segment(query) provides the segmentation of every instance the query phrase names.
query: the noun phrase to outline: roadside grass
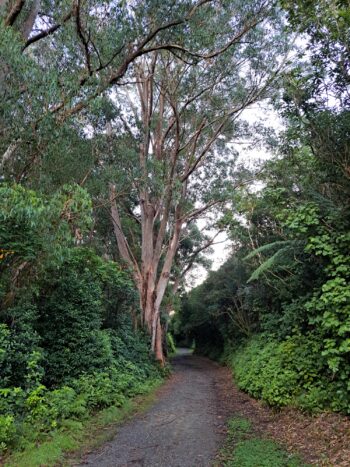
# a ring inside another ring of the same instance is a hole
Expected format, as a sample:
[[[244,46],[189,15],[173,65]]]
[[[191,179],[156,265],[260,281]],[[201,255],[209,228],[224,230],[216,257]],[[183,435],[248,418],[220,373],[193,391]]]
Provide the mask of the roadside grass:
[[[234,417],[229,421],[227,438],[226,438],[224,446],[219,454],[218,462],[215,466],[234,467],[307,467],[307,464],[303,463],[299,456],[287,452],[283,447],[271,440],[260,437],[254,432],[251,422],[247,419],[242,417]]]
[[[102,410],[91,416],[83,422],[74,420],[66,420],[61,429],[49,435],[47,440],[40,443],[29,443],[19,452],[14,452],[4,460],[4,467],[34,467],[69,466],[77,463],[85,453],[89,452],[97,448],[114,437],[118,430],[119,425],[134,416],[135,414],[144,412],[156,400],[156,391],[164,382],[164,380],[158,380],[151,384],[145,383],[144,394],[127,400],[121,407],[112,406]]]

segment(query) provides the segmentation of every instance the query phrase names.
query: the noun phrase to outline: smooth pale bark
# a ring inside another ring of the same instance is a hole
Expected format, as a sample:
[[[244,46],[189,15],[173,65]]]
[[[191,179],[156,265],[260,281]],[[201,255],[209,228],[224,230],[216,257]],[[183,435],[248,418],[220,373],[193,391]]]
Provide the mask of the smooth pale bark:
[[[157,254],[153,246],[153,242],[154,234],[153,230],[154,222],[154,210],[150,209],[143,209],[143,227],[142,231],[143,239],[142,243],[146,251],[142,251],[142,264],[141,269],[138,265],[130,250],[127,240],[123,233],[122,226],[117,206],[115,186],[110,185],[110,192],[111,214],[114,230],[119,252],[122,258],[132,270],[135,282],[139,292],[142,315],[142,323],[148,330],[151,336],[151,347],[156,357],[160,362],[164,363],[164,357],[162,344],[163,338],[162,329],[160,321],[160,308],[169,280],[173,261],[178,247],[182,224],[181,219],[176,223],[173,235],[168,249],[165,258],[161,272],[157,277],[157,272],[159,268],[160,258]]]
[[[164,362],[163,347],[163,332],[161,320],[161,307],[169,281],[183,226],[224,201],[220,195],[214,198],[202,196],[201,189],[205,190],[205,180],[198,190],[198,200],[193,193],[197,175],[203,175],[203,167],[214,153],[218,139],[227,131],[231,134],[232,124],[249,105],[257,101],[277,73],[272,71],[271,75],[254,78],[244,97],[237,99],[228,92],[229,100],[222,99],[223,109],[216,109],[215,98],[212,105],[211,94],[215,91],[217,98],[221,97],[221,83],[223,91],[232,84],[230,78],[234,72],[238,77],[244,67],[244,60],[232,61],[238,68],[226,70],[218,63],[218,70],[215,74],[215,58],[241,41],[242,37],[265,18],[265,4],[258,7],[254,15],[248,14],[232,38],[222,47],[208,54],[189,54],[191,60],[186,60],[186,51],[182,46],[172,45],[167,48],[155,45],[149,48],[147,56],[139,54],[133,62],[132,76],[125,92],[125,101],[132,101],[128,110],[135,118],[134,122],[128,124],[128,119],[121,118],[124,128],[138,145],[138,178],[130,181],[133,190],[137,193],[141,230],[141,257],[137,262],[131,253],[120,218],[116,215],[118,202],[115,197],[111,197],[111,211],[116,239],[121,257],[132,269],[140,295],[142,323],[151,335],[152,350],[159,361]],[[202,59],[197,76],[192,77],[190,72],[196,64],[192,62],[193,57]],[[203,115],[195,112],[197,100],[199,109],[203,109]],[[201,73],[207,78],[201,82]],[[135,139],[135,128],[138,134]]]
[[[157,281],[157,273],[160,257],[156,262],[154,257],[153,238],[153,229],[154,213],[152,209],[143,210],[144,225],[143,232],[143,244],[147,251],[143,251],[141,269],[133,256],[123,232],[119,212],[117,206],[115,185],[110,184],[110,193],[111,215],[116,239],[120,255],[132,271],[135,283],[139,292],[142,315],[142,323],[147,329],[152,339],[152,350],[159,361],[164,364],[164,358],[162,344],[162,330],[160,320],[160,307],[169,279],[172,260],[176,250],[179,232],[172,242],[172,248],[170,248],[160,276]]]

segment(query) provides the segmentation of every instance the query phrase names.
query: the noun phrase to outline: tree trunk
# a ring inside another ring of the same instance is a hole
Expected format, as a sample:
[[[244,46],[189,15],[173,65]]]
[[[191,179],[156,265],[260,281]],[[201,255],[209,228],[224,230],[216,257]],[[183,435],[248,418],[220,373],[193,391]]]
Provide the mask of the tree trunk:
[[[0,0],[0,13],[4,18],[5,25],[9,27],[14,27],[21,33],[23,40],[27,40],[29,37],[35,23],[38,14],[40,9],[40,0],[33,0],[29,1],[19,0],[12,1],[4,0]]]
[[[164,365],[165,361],[165,359],[163,349],[163,330],[160,321],[160,317],[158,313],[158,317],[156,322],[156,326],[155,333],[156,331],[155,342],[155,347],[154,351],[156,360],[159,361],[162,366]]]
[[[151,334],[152,328],[152,321],[154,313],[155,293],[154,273],[151,266],[144,271],[144,276],[142,279],[142,288],[139,292],[141,296],[141,303],[142,317],[143,325],[147,328],[149,333]]]

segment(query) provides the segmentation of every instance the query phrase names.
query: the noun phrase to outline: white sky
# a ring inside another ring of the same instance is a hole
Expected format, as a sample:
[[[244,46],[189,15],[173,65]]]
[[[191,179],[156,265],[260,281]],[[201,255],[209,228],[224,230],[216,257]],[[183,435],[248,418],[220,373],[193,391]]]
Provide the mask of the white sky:
[[[252,124],[262,122],[267,126],[279,131],[283,129],[283,125],[281,120],[271,105],[254,105],[254,107],[244,110],[241,118]],[[231,250],[231,242],[224,231],[216,239],[217,244],[213,245],[213,253],[206,256],[213,261],[211,270],[217,270],[226,261],[230,254]],[[241,144],[235,146],[239,153],[238,163],[242,163],[246,166],[253,167],[267,160],[273,156],[263,148],[251,150],[246,148]],[[187,287],[191,288],[196,286],[203,282],[209,273],[202,267],[198,266],[189,273],[187,280]]]

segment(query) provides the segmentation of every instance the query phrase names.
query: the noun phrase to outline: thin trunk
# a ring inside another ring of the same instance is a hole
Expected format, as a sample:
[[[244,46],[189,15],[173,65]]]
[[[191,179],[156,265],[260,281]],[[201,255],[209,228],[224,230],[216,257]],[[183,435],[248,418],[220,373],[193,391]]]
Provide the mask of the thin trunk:
[[[120,255],[132,271],[135,282],[141,296],[142,288],[142,277],[137,263],[130,249],[126,238],[123,231],[116,201],[116,189],[114,185],[110,183],[109,190],[109,198],[111,209],[111,216],[115,235],[117,242],[118,248]]]

